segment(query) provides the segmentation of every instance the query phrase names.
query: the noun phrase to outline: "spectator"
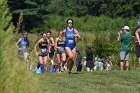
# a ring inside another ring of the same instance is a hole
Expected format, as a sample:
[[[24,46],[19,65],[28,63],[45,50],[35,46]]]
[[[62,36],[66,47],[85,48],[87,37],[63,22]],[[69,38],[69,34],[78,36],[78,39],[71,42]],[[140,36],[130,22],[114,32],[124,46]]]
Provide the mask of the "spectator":
[[[129,68],[129,64],[130,54],[130,45],[131,37],[132,37],[130,33],[129,32],[129,27],[128,26],[124,26],[124,27],[121,32],[120,30],[118,33],[118,40],[121,44],[120,53],[120,68],[122,72],[124,69],[124,62],[126,62],[125,67],[126,65],[126,70],[130,69]]]
[[[77,55],[76,60],[76,64],[77,72],[81,72],[82,68],[82,55],[79,49],[76,49]]]
[[[140,67],[140,22],[138,22],[135,30],[133,34],[133,36],[135,41],[136,51],[136,55],[138,60],[138,64]]]
[[[86,70],[89,71],[87,72],[92,71],[94,65],[93,60],[93,52],[91,46],[92,45],[87,45],[86,48],[86,62],[87,60],[86,66]]]

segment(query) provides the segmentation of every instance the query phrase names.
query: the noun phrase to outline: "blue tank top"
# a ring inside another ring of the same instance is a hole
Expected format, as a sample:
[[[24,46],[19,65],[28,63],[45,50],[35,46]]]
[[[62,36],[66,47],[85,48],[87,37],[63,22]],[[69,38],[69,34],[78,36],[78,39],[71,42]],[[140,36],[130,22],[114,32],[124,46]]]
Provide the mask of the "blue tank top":
[[[74,28],[72,28],[72,31],[69,31],[67,27],[66,30],[66,34],[65,32],[66,42],[66,46],[64,47],[75,48],[76,46],[75,35],[74,37],[75,33]]]
[[[26,48],[30,46],[29,45],[28,39],[23,37],[21,41],[20,40],[19,48],[26,47]]]
[[[48,47],[48,42],[47,41],[43,41],[39,43],[40,52],[43,53],[47,53]]]

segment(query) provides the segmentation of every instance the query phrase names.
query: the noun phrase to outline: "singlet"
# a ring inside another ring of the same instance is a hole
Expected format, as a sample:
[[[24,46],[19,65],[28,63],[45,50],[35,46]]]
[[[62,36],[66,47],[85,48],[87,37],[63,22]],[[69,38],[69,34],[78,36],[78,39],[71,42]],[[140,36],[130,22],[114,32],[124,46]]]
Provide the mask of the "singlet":
[[[22,38],[19,44],[19,48],[21,48],[21,50],[18,50],[18,54],[22,54],[26,52],[28,52],[29,43],[27,38],[22,37]]]
[[[59,47],[59,51],[63,52],[65,47],[65,40],[59,39],[57,41],[57,46]]]
[[[57,46],[60,47],[65,47],[65,40],[59,39],[57,41]]]
[[[53,54],[55,51],[54,46],[50,46],[50,52]],[[52,44],[52,39],[51,38],[53,37],[51,37],[48,42]]]
[[[67,27],[66,30],[65,36],[66,40],[66,46],[64,47],[75,48],[76,46],[75,35],[74,37],[75,33],[74,28],[72,28],[72,31],[69,31]]]
[[[39,44],[40,52],[43,53],[47,53],[48,48],[48,44],[47,40],[45,41],[41,41]]]
[[[28,39],[23,37],[21,41],[20,40],[19,48],[25,47],[25,48],[29,47],[29,44]]]

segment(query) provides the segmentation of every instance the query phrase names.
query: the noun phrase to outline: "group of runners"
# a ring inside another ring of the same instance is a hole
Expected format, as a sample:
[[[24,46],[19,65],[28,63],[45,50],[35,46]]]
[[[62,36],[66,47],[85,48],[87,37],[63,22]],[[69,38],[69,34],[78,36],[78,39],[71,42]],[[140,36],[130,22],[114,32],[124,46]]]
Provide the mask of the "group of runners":
[[[80,36],[78,32],[74,27],[73,29],[73,21],[72,19],[68,19],[66,23],[67,23],[67,25],[66,29],[60,32],[59,32],[58,36],[55,41],[51,36],[51,31],[47,31],[45,34],[45,32],[41,33],[42,37],[35,45],[35,50],[37,57],[38,55],[39,66],[41,70],[41,72],[43,72],[48,69],[49,64],[48,66],[49,59],[51,62],[51,64],[54,64],[53,58],[54,54],[54,51],[56,51],[57,61],[57,66],[59,70],[59,72],[63,71],[63,67],[66,62],[66,52],[68,56],[67,62],[68,60],[68,72],[70,75],[73,65],[74,65],[74,61],[76,56],[76,42],[75,38],[81,39],[80,38]],[[23,32],[23,34],[22,38],[20,38],[16,44],[17,47],[19,51],[19,54],[24,54],[24,58],[25,62],[28,62],[28,53],[30,49],[29,46],[29,42],[27,38],[27,32]],[[39,46],[39,50],[38,48]]]
[[[67,23],[67,27],[62,32],[61,30],[55,40],[53,38],[51,35],[52,34],[51,31],[49,31],[41,33],[42,37],[35,45],[35,52],[38,57],[38,60],[39,62],[37,67],[40,68],[41,73],[48,70],[49,66],[49,62],[51,62],[51,64],[55,64],[57,65],[58,72],[63,72],[64,68],[64,64],[65,64],[67,60],[68,69],[68,73],[70,74],[72,70],[77,53],[76,48],[76,38],[80,39],[81,38],[78,32],[74,27],[73,29],[73,21],[72,19],[68,19],[66,23]],[[129,32],[129,27],[127,26],[125,26],[122,30],[118,32],[118,41],[122,42],[121,43],[120,54],[120,68],[123,72],[124,68],[124,61],[125,63],[126,69],[127,71],[129,67],[130,51],[130,46],[131,48],[130,42],[132,37],[134,37],[135,42],[136,46],[136,53],[138,60],[139,66],[140,64],[140,24],[139,21],[134,32],[132,36]],[[25,63],[28,63],[29,55],[29,49],[30,51],[29,42],[27,37],[28,33],[27,32],[23,32],[21,37],[16,44],[17,49],[19,54],[24,54],[24,59]],[[53,61],[54,52],[55,52],[57,64]],[[93,62],[93,58],[88,58],[91,57],[87,55],[87,58],[91,59],[89,64],[91,64]],[[68,57],[66,57],[66,55],[67,53]],[[93,57],[93,54],[90,56]],[[87,60],[88,62],[88,59]]]

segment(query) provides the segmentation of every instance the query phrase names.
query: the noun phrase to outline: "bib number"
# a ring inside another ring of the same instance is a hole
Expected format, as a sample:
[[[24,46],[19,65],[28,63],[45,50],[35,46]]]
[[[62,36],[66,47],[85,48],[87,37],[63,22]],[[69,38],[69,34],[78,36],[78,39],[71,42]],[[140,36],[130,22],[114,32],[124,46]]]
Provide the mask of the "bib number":
[[[43,53],[46,53],[48,51],[45,49],[41,49],[42,54]]]
[[[62,52],[64,51],[64,48],[60,47],[59,46],[59,51]]]
[[[70,44],[74,43],[74,40],[68,40],[69,45]]]
[[[22,46],[22,50],[26,50],[28,48],[26,46]]]

